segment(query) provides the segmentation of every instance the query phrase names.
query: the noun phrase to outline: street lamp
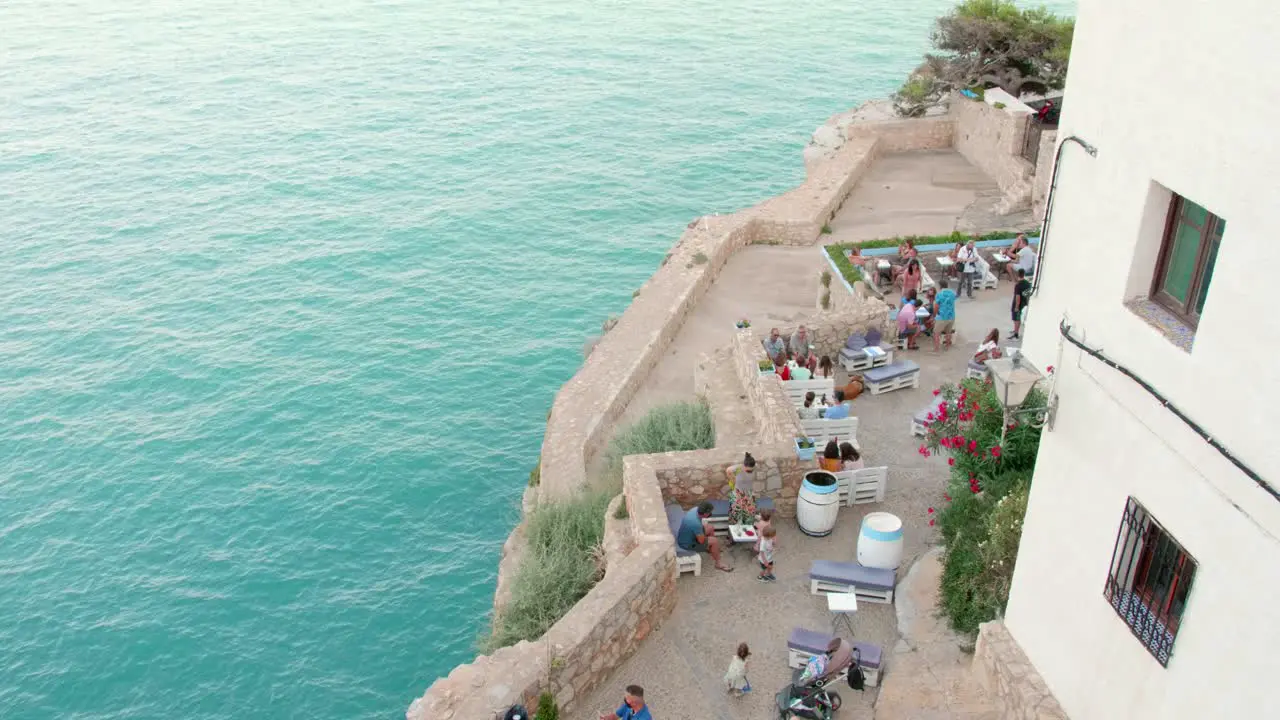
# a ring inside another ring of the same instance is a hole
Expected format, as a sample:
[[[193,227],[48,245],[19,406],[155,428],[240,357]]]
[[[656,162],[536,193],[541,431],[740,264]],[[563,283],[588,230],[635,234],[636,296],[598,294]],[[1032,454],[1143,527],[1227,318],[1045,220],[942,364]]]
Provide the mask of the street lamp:
[[[1034,365],[1024,359],[1020,351],[1016,349],[1009,357],[987,360],[986,365],[991,374],[995,391],[1004,411],[1004,420],[1000,445],[1003,449],[1007,429],[1014,417],[1034,413],[1036,417],[1031,422],[1040,422],[1051,428],[1056,404],[1056,397],[1049,397],[1044,407],[1022,408],[1023,404],[1034,386],[1045,377]]]

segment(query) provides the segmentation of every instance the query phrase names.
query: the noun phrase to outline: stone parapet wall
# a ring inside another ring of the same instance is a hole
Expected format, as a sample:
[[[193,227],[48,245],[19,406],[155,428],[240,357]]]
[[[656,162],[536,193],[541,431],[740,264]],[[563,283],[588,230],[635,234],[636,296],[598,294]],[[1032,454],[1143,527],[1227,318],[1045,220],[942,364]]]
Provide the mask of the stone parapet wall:
[[[759,372],[759,362],[767,358],[760,336],[750,330],[738,332],[734,337],[731,350],[736,374],[745,394],[748,405],[759,427],[757,436],[761,443],[767,444],[787,441],[794,438],[800,431],[799,417],[792,403],[783,390],[775,374],[761,376]]]
[[[704,500],[728,498],[730,490],[725,469],[742,461],[744,452],[750,452],[757,461],[753,492],[758,497],[768,497],[774,500],[777,511],[782,517],[794,517],[796,498],[805,472],[817,468],[817,460],[801,461],[796,457],[793,439],[783,443],[755,446],[748,448],[720,448],[646,456],[652,464],[664,501],[677,503],[686,509]]]
[[[1029,112],[1004,108],[996,108],[990,104],[952,94],[950,111],[955,120],[954,148],[970,162],[996,181],[1004,195],[1003,201],[995,207],[998,213],[1007,214],[1030,208],[1031,194],[1036,168],[1021,155]]]
[[[991,695],[995,698],[1000,717],[1012,720],[1067,720],[1067,716],[1039,674],[1001,620],[980,625],[973,663],[973,669]]]

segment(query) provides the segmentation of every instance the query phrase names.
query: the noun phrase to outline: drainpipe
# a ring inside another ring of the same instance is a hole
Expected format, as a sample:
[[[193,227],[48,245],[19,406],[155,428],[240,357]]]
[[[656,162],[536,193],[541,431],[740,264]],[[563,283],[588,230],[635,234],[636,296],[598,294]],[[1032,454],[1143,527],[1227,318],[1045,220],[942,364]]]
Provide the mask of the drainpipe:
[[[1047,245],[1056,189],[1061,165],[1060,160],[1064,150],[1069,142],[1073,142],[1079,145],[1092,157],[1097,157],[1097,148],[1075,135],[1069,135],[1058,144],[1051,179],[1051,185],[1046,198],[1046,212],[1042,226],[1039,247],[1039,258],[1032,289],[1033,296],[1038,294],[1041,279],[1044,275],[1042,270],[1047,251]]]

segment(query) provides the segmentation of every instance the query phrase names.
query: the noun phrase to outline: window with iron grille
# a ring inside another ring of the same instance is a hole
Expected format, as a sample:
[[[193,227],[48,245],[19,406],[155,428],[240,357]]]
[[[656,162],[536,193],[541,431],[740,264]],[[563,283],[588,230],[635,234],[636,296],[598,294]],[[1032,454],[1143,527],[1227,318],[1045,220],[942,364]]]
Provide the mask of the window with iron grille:
[[[1194,580],[1197,564],[1169,534],[1137,501],[1130,497],[1127,502],[1118,533],[1109,575],[1103,594],[1134,635],[1163,666],[1168,665],[1187,600]]]

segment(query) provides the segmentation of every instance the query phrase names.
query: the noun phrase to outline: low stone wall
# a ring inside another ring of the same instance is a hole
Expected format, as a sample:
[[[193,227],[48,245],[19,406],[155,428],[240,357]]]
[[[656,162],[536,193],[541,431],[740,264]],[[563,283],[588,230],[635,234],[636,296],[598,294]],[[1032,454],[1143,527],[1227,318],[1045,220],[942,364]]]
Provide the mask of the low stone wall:
[[[793,440],[768,446],[761,445],[748,448],[720,448],[648,456],[652,465],[665,502],[676,502],[687,509],[704,500],[729,498],[729,486],[725,469],[742,461],[744,452],[751,452],[757,462],[753,490],[758,497],[773,498],[778,514],[784,517],[794,517],[796,498],[805,472],[817,468],[817,461],[801,461],[796,457]]]
[[[950,111],[955,120],[954,148],[970,162],[996,181],[1005,196],[995,209],[1002,215],[1030,208],[1032,187],[1036,168],[1021,155],[1029,110],[1025,111],[1008,108],[996,108],[990,104],[953,94],[950,104]]]
[[[737,377],[745,393],[748,405],[759,427],[758,438],[762,444],[784,442],[794,438],[800,431],[799,417],[793,405],[778,382],[766,376],[762,379],[758,369],[759,362],[766,359],[766,353],[758,335],[754,331],[739,331],[734,337],[731,350]]]
[[[1067,716],[1041,677],[1002,622],[994,621],[980,625],[973,663],[973,669],[995,700],[1001,717],[1022,720],[1067,720]]]

